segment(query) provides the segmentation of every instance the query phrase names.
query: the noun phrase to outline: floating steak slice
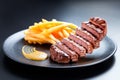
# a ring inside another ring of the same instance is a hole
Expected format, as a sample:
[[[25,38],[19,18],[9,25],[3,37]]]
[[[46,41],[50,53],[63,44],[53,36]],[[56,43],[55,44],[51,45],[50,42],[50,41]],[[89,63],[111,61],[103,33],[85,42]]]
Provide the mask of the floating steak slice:
[[[70,55],[71,61],[72,62],[77,62],[79,57],[77,53],[71,50],[66,46],[62,43],[61,42],[57,42],[56,45],[57,47],[67,54]]]
[[[68,38],[72,40],[82,46],[86,49],[87,53],[92,53],[93,51],[93,47],[91,43],[80,37],[76,35],[70,34],[70,36]]]
[[[107,24],[105,20],[99,17],[93,17],[89,19],[89,22],[93,24],[97,27],[101,29],[102,29],[103,32],[102,39],[106,36],[107,30]]]
[[[86,55],[86,49],[82,46],[81,46],[73,41],[67,38],[63,39],[61,42],[64,44],[70,49],[74,51],[81,57],[85,57]]]
[[[84,30],[81,30],[79,27],[78,29],[77,27],[76,32],[75,34],[81,37],[89,42],[93,45],[93,48],[98,48],[100,44],[100,41],[98,40],[92,35],[88,32]]]
[[[96,26],[88,22],[83,22],[82,25],[82,29],[83,29],[89,32],[99,40],[102,40],[103,32],[100,28],[94,27]]]
[[[50,54],[52,55],[50,55],[52,60],[59,63],[69,63],[70,61],[70,56],[64,52],[59,49],[59,48],[54,45],[52,45],[50,49]]]

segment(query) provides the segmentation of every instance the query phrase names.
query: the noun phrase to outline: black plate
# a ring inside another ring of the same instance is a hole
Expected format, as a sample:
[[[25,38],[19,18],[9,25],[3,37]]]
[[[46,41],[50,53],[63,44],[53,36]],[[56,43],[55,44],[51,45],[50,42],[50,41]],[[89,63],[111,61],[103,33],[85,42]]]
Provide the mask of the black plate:
[[[23,45],[28,44],[24,41],[23,36],[24,38],[24,30],[22,31],[20,31],[12,35],[5,40],[3,47],[3,49],[6,55],[13,60],[18,62],[21,63],[29,65],[42,67],[53,68],[73,68],[89,66],[97,64],[102,62],[106,60],[112,56],[116,51],[117,48],[114,42],[108,37],[107,36],[101,41],[100,46],[99,48],[94,50],[92,54],[89,54],[85,57],[87,58],[81,58],[78,62],[74,63],[64,64],[59,64],[52,61],[51,60],[50,58],[47,59],[43,61],[35,61],[29,60],[25,58],[24,57],[21,52],[21,49]],[[46,52],[50,57],[49,52],[50,45],[46,44],[42,45],[32,45],[35,46],[39,49]]]

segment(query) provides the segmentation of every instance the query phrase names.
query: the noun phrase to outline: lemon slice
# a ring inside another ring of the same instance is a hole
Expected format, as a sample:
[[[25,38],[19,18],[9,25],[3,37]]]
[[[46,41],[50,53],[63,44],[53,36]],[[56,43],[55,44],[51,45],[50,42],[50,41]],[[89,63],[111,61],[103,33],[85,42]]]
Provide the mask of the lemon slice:
[[[48,56],[47,53],[40,51],[36,50],[36,48],[32,46],[26,45],[25,44],[22,48],[22,54],[23,54],[25,58],[33,60],[43,60],[47,59]]]

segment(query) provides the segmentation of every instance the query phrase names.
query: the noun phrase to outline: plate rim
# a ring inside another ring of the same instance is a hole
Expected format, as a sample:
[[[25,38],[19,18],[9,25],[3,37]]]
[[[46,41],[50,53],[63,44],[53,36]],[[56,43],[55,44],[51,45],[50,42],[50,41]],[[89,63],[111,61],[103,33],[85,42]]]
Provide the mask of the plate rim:
[[[95,65],[99,63],[101,63],[107,60],[115,54],[117,50],[117,46],[116,42],[114,42],[112,38],[106,35],[106,38],[110,39],[114,45],[115,46],[114,49],[111,54],[104,58],[99,60],[96,62],[91,63],[82,65],[72,66],[65,66],[61,67],[60,65],[60,67],[54,66],[55,67],[49,66],[50,67],[44,66],[42,66],[31,64],[26,63],[18,60],[14,58],[9,55],[8,54],[5,49],[5,45],[6,43],[9,39],[10,38],[13,36],[17,35],[16,34],[24,32],[26,29],[24,30],[19,31],[15,33],[13,33],[13,34],[8,36],[3,43],[3,51],[6,56],[12,60],[21,64],[27,65],[40,67],[49,68],[75,68],[86,67]],[[57,64],[57,63],[56,62],[56,64]]]

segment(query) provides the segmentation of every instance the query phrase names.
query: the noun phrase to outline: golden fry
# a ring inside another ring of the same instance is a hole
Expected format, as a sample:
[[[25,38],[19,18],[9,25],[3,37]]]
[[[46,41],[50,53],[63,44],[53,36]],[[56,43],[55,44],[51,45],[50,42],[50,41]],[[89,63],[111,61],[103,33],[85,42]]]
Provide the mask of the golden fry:
[[[62,38],[66,38],[65,37],[62,32],[58,32],[58,33]]]
[[[65,37],[68,37],[69,35],[69,34],[66,30],[62,30]]]
[[[65,38],[69,36],[69,34],[76,32],[74,31],[77,27],[77,26],[71,23],[64,22],[60,21],[58,21],[55,19],[54,19],[51,21],[47,21],[46,19],[42,19],[42,21],[38,23],[34,23],[34,25],[30,26],[29,29],[28,28],[25,32],[25,37],[23,38],[27,41],[29,42],[27,43],[33,44],[37,44],[35,43],[42,44],[47,43],[54,44],[58,41],[63,40],[61,39]]]
[[[46,19],[42,19],[42,23],[47,23],[48,21]]]

